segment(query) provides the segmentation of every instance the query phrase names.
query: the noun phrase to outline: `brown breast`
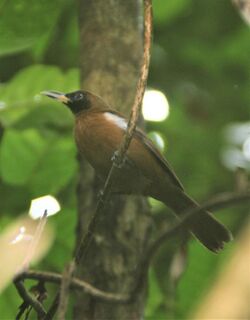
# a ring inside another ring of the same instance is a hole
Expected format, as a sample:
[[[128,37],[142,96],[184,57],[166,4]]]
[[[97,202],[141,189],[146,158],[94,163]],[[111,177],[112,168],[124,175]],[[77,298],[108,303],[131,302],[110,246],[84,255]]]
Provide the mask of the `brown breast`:
[[[100,176],[106,176],[112,164],[111,159],[114,153],[118,148],[123,136],[123,131],[118,127],[114,124],[106,119],[103,112],[85,112],[76,117],[75,130],[75,137],[78,148],[80,153],[84,155]]]

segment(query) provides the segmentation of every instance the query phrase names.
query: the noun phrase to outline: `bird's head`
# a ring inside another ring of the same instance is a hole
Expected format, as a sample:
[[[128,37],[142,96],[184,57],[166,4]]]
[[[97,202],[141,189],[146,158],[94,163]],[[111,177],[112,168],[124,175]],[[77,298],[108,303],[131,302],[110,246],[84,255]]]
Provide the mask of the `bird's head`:
[[[70,108],[71,111],[75,114],[77,114],[81,112],[89,109],[93,107],[92,106],[93,94],[89,93],[90,92],[78,90],[70,93],[66,93],[66,94],[60,92],[54,91],[45,91],[41,92],[41,94],[57,100],[61,102]]]

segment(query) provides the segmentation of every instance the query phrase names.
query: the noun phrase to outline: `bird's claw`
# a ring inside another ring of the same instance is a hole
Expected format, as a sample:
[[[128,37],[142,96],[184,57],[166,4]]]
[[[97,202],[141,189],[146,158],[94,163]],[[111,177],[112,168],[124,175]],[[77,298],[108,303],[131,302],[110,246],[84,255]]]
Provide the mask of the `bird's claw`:
[[[111,160],[116,167],[120,169],[122,168],[125,162],[125,158],[121,159],[121,157],[118,151],[115,151],[112,157],[111,156]]]
[[[103,200],[104,195],[104,191],[102,190],[101,189],[98,193],[97,198],[98,198],[98,202],[104,202],[104,198]]]

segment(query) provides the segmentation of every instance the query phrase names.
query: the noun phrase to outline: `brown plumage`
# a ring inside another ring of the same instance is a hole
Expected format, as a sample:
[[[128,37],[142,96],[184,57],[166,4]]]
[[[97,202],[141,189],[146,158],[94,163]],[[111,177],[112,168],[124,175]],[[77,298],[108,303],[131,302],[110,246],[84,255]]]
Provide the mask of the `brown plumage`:
[[[89,92],[83,91],[78,91],[66,94],[59,93],[54,91],[49,91],[42,93],[60,101],[67,105],[75,115],[75,139],[79,152],[84,155],[100,177],[105,181],[112,164],[111,158],[120,145],[126,129],[127,123],[126,119],[120,114],[112,109],[99,97]],[[123,167],[120,173],[118,183],[113,186],[112,192],[122,194],[141,194],[146,196],[150,196],[163,202],[175,212],[178,216],[199,205],[186,194],[182,185],[169,165],[144,132],[137,128],[134,135],[128,150]],[[224,243],[231,240],[231,233],[208,212],[203,211],[188,220],[188,226],[190,230],[201,242],[205,246],[212,251],[215,252],[223,248]]]

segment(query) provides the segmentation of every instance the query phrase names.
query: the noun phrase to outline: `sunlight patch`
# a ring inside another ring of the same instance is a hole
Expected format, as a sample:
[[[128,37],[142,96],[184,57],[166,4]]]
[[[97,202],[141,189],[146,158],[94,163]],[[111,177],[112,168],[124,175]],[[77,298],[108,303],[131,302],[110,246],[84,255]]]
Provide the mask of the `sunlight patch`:
[[[150,121],[162,121],[166,119],[169,115],[169,104],[167,99],[164,93],[158,90],[146,90],[145,94],[144,95],[142,107],[142,111],[144,119]]]
[[[31,205],[29,211],[29,215],[34,219],[42,218],[44,214],[45,210],[46,212],[48,217],[49,216],[53,215],[60,211],[61,208],[59,203],[57,200],[57,199],[50,195],[48,195],[34,199],[31,201]]]

